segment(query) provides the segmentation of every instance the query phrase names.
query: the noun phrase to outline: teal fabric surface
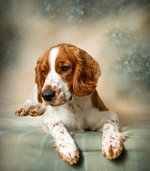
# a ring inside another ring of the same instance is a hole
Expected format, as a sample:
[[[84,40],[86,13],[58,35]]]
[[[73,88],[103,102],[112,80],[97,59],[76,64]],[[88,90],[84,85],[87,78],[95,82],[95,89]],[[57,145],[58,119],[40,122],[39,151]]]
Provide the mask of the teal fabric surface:
[[[7,112],[1,112],[0,125],[0,171],[52,171],[76,171],[74,170],[83,171],[146,171],[150,170],[150,136],[149,132],[150,128],[149,119],[145,122],[139,122],[138,118],[132,125],[132,119],[134,118],[129,117],[124,121],[128,122],[133,133],[132,137],[127,139],[124,144],[125,145],[125,149],[121,156],[118,159],[110,161],[103,157],[101,153],[101,142],[102,132],[94,132],[76,133],[73,135],[80,149],[80,157],[79,161],[77,165],[71,166],[64,162],[55,151],[55,146],[52,137],[46,133],[41,130],[41,117],[31,118],[33,117],[16,117],[13,112],[15,111]]]

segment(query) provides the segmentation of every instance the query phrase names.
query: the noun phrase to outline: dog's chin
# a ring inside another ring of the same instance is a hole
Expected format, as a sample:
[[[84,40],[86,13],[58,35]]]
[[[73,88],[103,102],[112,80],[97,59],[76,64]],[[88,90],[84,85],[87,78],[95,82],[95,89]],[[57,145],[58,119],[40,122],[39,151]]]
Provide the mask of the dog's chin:
[[[51,102],[43,100],[43,104],[46,106],[50,106],[48,105],[53,106],[59,106],[64,104],[66,103],[58,102]]]
[[[55,106],[60,106],[65,104],[71,100],[69,99],[70,100],[66,100],[56,101],[49,101],[51,102],[43,100],[43,104],[46,106],[50,106],[49,105],[54,107]]]
[[[66,103],[55,103],[57,104],[50,103],[49,105],[53,107],[60,106]]]
[[[66,103],[67,103],[67,101],[65,102],[59,102],[49,103],[49,105],[55,107],[56,106],[60,106],[65,104]]]
[[[63,105],[72,100],[72,94],[70,97],[66,99],[67,98],[63,98],[59,99],[61,98],[56,98],[56,99],[51,101],[47,101],[42,98],[43,104],[46,106],[50,106],[48,105],[53,106],[59,106]]]

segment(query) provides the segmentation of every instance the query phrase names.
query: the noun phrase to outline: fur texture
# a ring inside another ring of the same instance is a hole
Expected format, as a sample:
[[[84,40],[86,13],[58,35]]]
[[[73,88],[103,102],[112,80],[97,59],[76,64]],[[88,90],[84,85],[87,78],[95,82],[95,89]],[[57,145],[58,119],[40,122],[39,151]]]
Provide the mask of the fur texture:
[[[69,132],[72,131],[83,131],[87,130],[96,131],[103,131],[102,142],[102,155],[108,159],[114,159],[120,156],[123,149],[123,142],[125,138],[124,134],[119,131],[119,120],[117,114],[109,110],[105,105],[98,94],[96,88],[97,82],[100,75],[100,69],[98,64],[88,53],[81,49],[72,45],[68,44],[60,44],[49,49],[43,56],[38,59],[36,69],[35,67],[36,75],[35,80],[35,84],[31,93],[31,94],[20,109],[16,111],[16,116],[25,116],[30,115],[32,116],[43,115],[43,122],[46,127],[48,132],[53,136],[56,146],[56,150],[59,154],[63,160],[70,164],[75,164],[78,160],[80,155],[79,150],[77,145],[72,137]]]

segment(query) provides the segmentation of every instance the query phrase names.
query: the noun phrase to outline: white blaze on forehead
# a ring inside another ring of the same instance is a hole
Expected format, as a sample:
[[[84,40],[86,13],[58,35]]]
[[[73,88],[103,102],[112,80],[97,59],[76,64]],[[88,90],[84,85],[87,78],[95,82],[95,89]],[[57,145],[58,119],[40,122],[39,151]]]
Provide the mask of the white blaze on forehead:
[[[50,50],[49,59],[49,63],[51,72],[54,71],[55,71],[55,63],[59,50],[59,48],[57,47],[53,48],[52,48],[51,52]]]
[[[56,99],[57,101],[57,97],[59,99],[61,97],[63,99],[69,100],[71,96],[71,94],[68,87],[67,83],[64,82],[60,74],[57,73],[55,67],[56,60],[59,52],[59,47],[55,47],[53,48],[52,48],[49,54],[49,59],[48,57],[49,62],[50,70],[48,74],[43,87],[42,90],[44,90],[47,85],[50,85],[52,89],[55,88],[55,91],[58,92]]]

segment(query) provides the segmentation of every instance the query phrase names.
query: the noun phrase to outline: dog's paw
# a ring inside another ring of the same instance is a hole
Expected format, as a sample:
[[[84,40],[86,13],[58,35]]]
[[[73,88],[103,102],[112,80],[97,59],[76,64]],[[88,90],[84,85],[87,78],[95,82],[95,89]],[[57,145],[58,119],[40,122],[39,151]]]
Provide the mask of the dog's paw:
[[[15,112],[15,115],[18,116],[27,116],[28,114],[28,108],[24,107],[21,108]]]
[[[39,116],[43,114],[45,112],[45,108],[44,108],[40,105],[35,105],[37,106],[23,107],[21,108],[15,112],[15,115],[18,116],[28,116],[26,115],[35,116],[33,117],[38,116]]]
[[[79,150],[77,146],[73,144],[65,143],[67,144],[60,144],[56,149],[56,150],[61,157],[62,159],[63,160],[69,164],[71,165],[76,164],[79,158]]]
[[[113,135],[103,136],[102,145],[102,153],[105,158],[106,156],[106,158],[111,160],[112,159],[118,158],[122,152],[124,147],[123,145],[124,137],[120,135],[114,134]]]
[[[41,105],[37,105],[35,106],[31,106],[28,111],[28,115],[32,116],[36,117],[34,116],[39,116],[43,114],[45,111],[45,107],[44,109]]]

